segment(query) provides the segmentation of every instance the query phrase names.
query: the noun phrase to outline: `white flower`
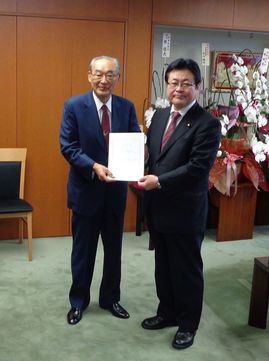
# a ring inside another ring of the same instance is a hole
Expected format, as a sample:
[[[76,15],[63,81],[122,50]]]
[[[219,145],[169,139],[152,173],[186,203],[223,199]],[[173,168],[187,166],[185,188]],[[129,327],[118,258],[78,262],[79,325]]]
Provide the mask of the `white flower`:
[[[217,155],[217,157],[221,157],[222,155],[222,151],[220,150],[218,150]]]
[[[151,123],[152,118],[156,110],[156,108],[165,108],[169,106],[170,106],[169,100],[158,97],[155,103],[154,107],[152,106],[146,110],[144,114],[146,127],[149,128]]]
[[[247,121],[247,122],[252,123],[257,123],[257,112],[255,108],[251,105],[247,107],[244,111]]]
[[[238,104],[243,104],[245,101],[245,97],[241,94],[239,95],[238,95],[236,99]]]
[[[258,141],[257,137],[254,134],[251,140],[251,144],[253,153],[254,153],[255,159],[258,163],[264,161],[266,158],[266,154],[268,154],[269,147],[266,146],[268,145],[262,142],[263,141]]]
[[[245,65],[241,67],[241,72],[245,75],[247,75],[248,71],[247,65],[246,67]]]
[[[266,99],[265,100],[268,104],[268,93],[266,89],[264,89],[264,91],[262,95],[262,99]]]
[[[240,69],[239,69],[235,71],[234,74],[234,78],[237,80],[242,80],[244,78],[242,74],[241,73]]]
[[[257,154],[262,153],[264,148],[264,144],[260,141],[257,141],[254,145],[253,143],[252,150],[254,154]]]
[[[166,99],[162,99],[164,98],[157,97],[157,99],[155,103],[155,107],[158,108],[165,108],[169,106],[170,104],[168,100]]]
[[[242,66],[244,63],[244,61],[242,57],[238,56],[237,59],[238,64]]]
[[[256,82],[256,89],[261,87],[262,83],[260,79],[257,79]]]
[[[223,137],[224,135],[224,138],[227,134],[227,130],[225,126],[223,124],[221,127],[221,133]]]
[[[156,110],[157,109],[153,109],[153,107],[150,107],[150,108],[146,110],[144,116],[145,116],[145,120],[146,126],[148,129],[151,123],[151,120]]]
[[[260,114],[258,118],[258,127],[262,127],[266,125],[267,123],[267,118],[263,115]]]
[[[224,125],[228,125],[230,122],[229,118],[226,114],[222,114],[222,119],[220,119],[221,123],[226,124]]]
[[[264,137],[265,135],[265,143],[268,144],[269,144],[269,135],[265,134]]]
[[[235,96],[240,96],[242,92],[242,91],[237,88],[234,92]]]
[[[253,71],[253,76],[252,76],[254,80],[258,80],[260,78],[259,73],[260,72],[256,71],[254,73]]]
[[[240,89],[242,89],[244,85],[244,83],[240,80],[238,80],[237,83],[237,87]]]
[[[258,163],[263,161],[267,158],[266,157],[264,153],[259,153],[255,155],[255,159],[257,163],[258,161]]]
[[[260,78],[263,83],[267,83],[267,78],[263,75],[262,74]]]

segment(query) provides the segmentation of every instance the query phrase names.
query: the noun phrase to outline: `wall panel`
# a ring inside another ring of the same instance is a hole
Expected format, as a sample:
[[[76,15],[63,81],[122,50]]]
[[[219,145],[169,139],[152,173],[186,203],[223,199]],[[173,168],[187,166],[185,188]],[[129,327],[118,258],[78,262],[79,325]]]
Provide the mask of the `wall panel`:
[[[10,16],[0,16],[0,47],[1,51],[0,62],[0,105],[1,109],[0,116],[0,147],[12,147],[16,146],[16,17]]]
[[[0,106],[1,110],[0,115],[0,147],[16,147],[16,16],[0,16],[0,47],[1,51],[0,62]],[[18,222],[14,220],[0,220],[0,239],[4,239],[15,238],[18,234]],[[3,9],[5,1],[0,3],[1,10]]]
[[[91,21],[73,21],[72,26],[72,94],[76,95],[90,90],[90,85],[88,81],[88,66],[89,62],[93,57],[101,55],[107,55],[115,57],[119,59],[121,66],[121,70],[122,72],[119,84],[115,87],[115,94],[122,96],[123,89],[124,69],[124,57],[125,37],[124,39],[125,31],[125,23],[117,22]]]
[[[254,2],[251,0],[235,0],[234,19],[234,28],[237,29],[255,31],[269,31],[268,15],[269,13],[269,4],[268,0],[259,0],[258,2]]]
[[[129,0],[129,16],[127,34],[126,75],[125,88],[124,95],[133,102],[134,102],[138,119],[140,124],[143,124],[143,107],[144,99],[148,97],[151,79],[150,73],[151,55],[151,21],[148,20],[152,18],[152,0],[143,1]],[[136,199],[132,191],[128,191],[127,208],[125,216],[125,231],[134,231],[135,227],[136,213]]]
[[[0,0],[0,12],[15,12],[16,10],[16,0]]]
[[[153,19],[154,23],[167,25],[190,26],[211,28],[232,28],[233,22],[234,0],[196,0],[195,2],[187,0],[153,0]]]
[[[17,11],[22,13],[43,15],[47,15],[65,17],[97,18],[104,19],[126,19],[128,16],[128,1],[124,0],[104,0],[100,1],[92,0],[45,0],[17,0]]]
[[[69,33],[69,21],[52,19],[24,18],[18,17],[18,24],[18,146],[28,147],[27,163],[26,196],[33,205],[34,209],[33,218],[33,236],[65,235],[69,233],[69,213],[66,207],[66,179],[67,167],[59,152],[59,129],[63,102],[71,93],[71,63]]]

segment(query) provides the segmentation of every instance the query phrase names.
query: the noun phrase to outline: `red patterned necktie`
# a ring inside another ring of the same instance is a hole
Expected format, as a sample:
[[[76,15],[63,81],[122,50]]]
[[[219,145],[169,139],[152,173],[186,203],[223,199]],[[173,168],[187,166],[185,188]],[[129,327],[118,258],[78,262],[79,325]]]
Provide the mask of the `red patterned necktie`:
[[[102,111],[102,117],[101,122],[103,133],[107,146],[108,148],[109,140],[110,125],[109,120],[108,109],[106,105],[105,104],[101,107]]]
[[[162,139],[161,150],[162,150],[169,139],[174,131],[177,125],[177,121],[181,114],[178,112],[173,112],[172,118],[170,123],[164,134]]]

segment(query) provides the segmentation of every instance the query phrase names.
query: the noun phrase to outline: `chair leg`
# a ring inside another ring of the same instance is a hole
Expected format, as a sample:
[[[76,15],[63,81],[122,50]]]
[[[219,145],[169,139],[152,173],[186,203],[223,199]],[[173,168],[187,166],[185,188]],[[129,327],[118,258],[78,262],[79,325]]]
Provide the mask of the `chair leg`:
[[[19,243],[22,244],[23,242],[23,227],[24,225],[23,218],[19,218]]]
[[[28,241],[28,257],[29,261],[32,261],[32,213],[29,213],[27,216],[27,225]]]

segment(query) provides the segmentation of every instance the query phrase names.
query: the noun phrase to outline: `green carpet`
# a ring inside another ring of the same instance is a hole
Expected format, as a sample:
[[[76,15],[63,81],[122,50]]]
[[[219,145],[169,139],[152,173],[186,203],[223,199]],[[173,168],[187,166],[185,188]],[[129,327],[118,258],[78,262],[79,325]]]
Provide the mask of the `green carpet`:
[[[70,271],[71,237],[33,239],[33,262],[27,261],[27,242],[20,246],[14,241],[0,241],[0,361],[119,361],[123,360],[134,361],[263,361],[269,360],[269,329],[263,330],[247,326],[251,283],[254,257],[269,255],[269,226],[255,227],[253,240],[222,242],[215,242],[215,234],[212,230],[208,233],[203,245],[203,251],[205,275],[205,293],[203,313],[200,326],[193,347],[182,351],[174,350],[170,344],[177,328],[171,328],[158,331],[149,331],[141,328],[140,323],[146,317],[155,315],[157,303],[153,278],[154,260],[154,253],[147,250],[149,236],[145,233],[137,238],[133,232],[124,234],[122,290],[121,304],[130,312],[131,316],[128,320],[117,319],[108,312],[98,307],[98,291],[102,266],[102,251],[101,242],[98,252],[92,289],[92,303],[77,326],[69,326],[66,322],[66,314],[69,308],[68,295],[71,280]]]

